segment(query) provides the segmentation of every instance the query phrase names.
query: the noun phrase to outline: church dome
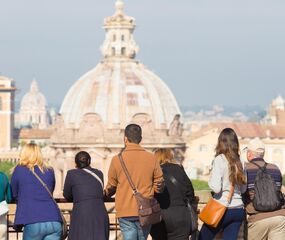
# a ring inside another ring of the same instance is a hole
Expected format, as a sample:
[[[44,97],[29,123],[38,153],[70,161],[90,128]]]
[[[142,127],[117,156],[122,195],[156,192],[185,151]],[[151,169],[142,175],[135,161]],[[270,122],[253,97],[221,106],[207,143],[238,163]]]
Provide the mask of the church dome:
[[[101,49],[103,56],[103,60],[94,68],[81,77],[70,89],[66,95],[62,104],[60,111],[62,117],[66,128],[79,128],[85,116],[89,114],[95,114],[103,124],[105,129],[122,129],[128,124],[132,122],[140,122],[144,117],[145,121],[151,121],[154,129],[167,129],[176,115],[181,113],[175,98],[168,86],[155,74],[148,69],[141,63],[135,60],[136,53],[138,52],[138,46],[134,40],[133,33],[135,26],[135,22],[134,18],[126,16],[123,11],[123,1],[117,1],[115,15],[108,17],[104,20],[104,27],[106,31],[106,37]]]
[[[37,83],[36,80],[33,80],[31,84],[29,92],[24,95],[21,102],[20,111],[31,110],[45,110],[47,105],[45,96],[39,91],[39,88]]]
[[[33,80],[31,84],[29,92],[24,95],[22,99],[19,112],[15,117],[16,126],[20,127],[18,128],[25,127],[31,127],[35,128],[44,129],[48,127],[49,123],[49,118],[47,110],[47,104],[45,96],[40,92],[38,85],[36,81],[37,80]]]
[[[282,96],[279,95],[276,99],[273,100],[272,105],[274,107],[277,109],[284,110],[285,106],[285,101],[282,97]]]

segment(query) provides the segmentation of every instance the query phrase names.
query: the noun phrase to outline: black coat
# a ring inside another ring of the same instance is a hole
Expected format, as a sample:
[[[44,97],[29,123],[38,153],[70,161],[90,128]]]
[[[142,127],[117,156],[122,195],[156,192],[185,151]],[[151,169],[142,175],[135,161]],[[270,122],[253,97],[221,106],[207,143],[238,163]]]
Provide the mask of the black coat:
[[[68,171],[65,181],[63,194],[67,201],[73,202],[73,208],[71,217],[70,230],[68,239],[71,240],[109,240],[109,221],[108,214],[106,210],[103,198],[103,190],[101,185],[97,179],[90,174],[81,169],[76,169]],[[88,169],[92,171],[98,175],[103,182],[103,173],[99,170],[88,167]]]
[[[182,166],[177,164],[167,163],[161,166],[163,171],[165,183],[165,188],[163,193],[154,195],[160,204],[162,210],[163,220],[161,223],[153,226],[151,232],[153,239],[158,240],[184,240],[189,239],[190,231],[190,226],[191,222],[189,213],[186,207],[186,202],[187,200],[193,204],[195,200],[194,195],[194,190],[192,184],[190,180],[186,174]],[[178,183],[178,186],[174,185],[170,180],[168,176],[172,175]]]

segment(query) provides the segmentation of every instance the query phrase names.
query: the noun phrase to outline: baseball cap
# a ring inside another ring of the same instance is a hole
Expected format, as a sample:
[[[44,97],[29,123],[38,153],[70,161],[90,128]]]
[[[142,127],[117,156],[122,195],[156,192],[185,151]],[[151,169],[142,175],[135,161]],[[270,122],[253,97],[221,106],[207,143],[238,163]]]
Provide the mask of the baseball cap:
[[[247,150],[249,150],[255,152],[261,152],[261,153],[265,151],[265,147],[262,141],[258,138],[253,138],[255,139],[250,140],[248,146],[247,145]]]

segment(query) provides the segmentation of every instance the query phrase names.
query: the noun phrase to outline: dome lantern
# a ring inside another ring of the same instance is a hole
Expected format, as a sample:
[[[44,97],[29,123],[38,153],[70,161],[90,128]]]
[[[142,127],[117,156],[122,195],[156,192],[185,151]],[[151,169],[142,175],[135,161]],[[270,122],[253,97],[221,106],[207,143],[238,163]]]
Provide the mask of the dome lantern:
[[[105,60],[115,60],[113,59],[129,60],[134,59],[139,50],[139,49],[135,41],[133,36],[133,32],[135,28],[135,19],[132,17],[126,16],[123,10],[124,8],[124,3],[119,0],[115,3],[116,11],[114,15],[110,17],[104,18],[104,28],[106,31],[106,35],[104,43],[101,47],[101,51],[103,56]]]

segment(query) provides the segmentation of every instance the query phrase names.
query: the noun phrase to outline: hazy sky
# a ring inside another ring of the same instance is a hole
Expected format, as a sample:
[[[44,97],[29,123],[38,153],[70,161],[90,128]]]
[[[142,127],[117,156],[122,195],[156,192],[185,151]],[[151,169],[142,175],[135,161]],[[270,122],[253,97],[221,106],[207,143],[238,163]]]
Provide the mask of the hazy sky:
[[[251,105],[267,106],[278,93],[285,97],[285,0],[279,0],[139,0],[125,0],[125,11],[127,15],[136,17],[137,27],[135,33],[135,38],[140,48],[137,58],[162,78],[172,90],[181,106],[221,104],[238,106]],[[41,90],[45,95],[49,103],[60,104],[71,85],[81,76],[96,65],[101,57],[99,48],[103,42],[105,33],[102,27],[104,17],[114,14],[114,1],[108,0],[0,0],[0,70],[1,74],[15,79],[19,90],[17,96],[18,101],[28,89],[33,78],[37,79]]]

